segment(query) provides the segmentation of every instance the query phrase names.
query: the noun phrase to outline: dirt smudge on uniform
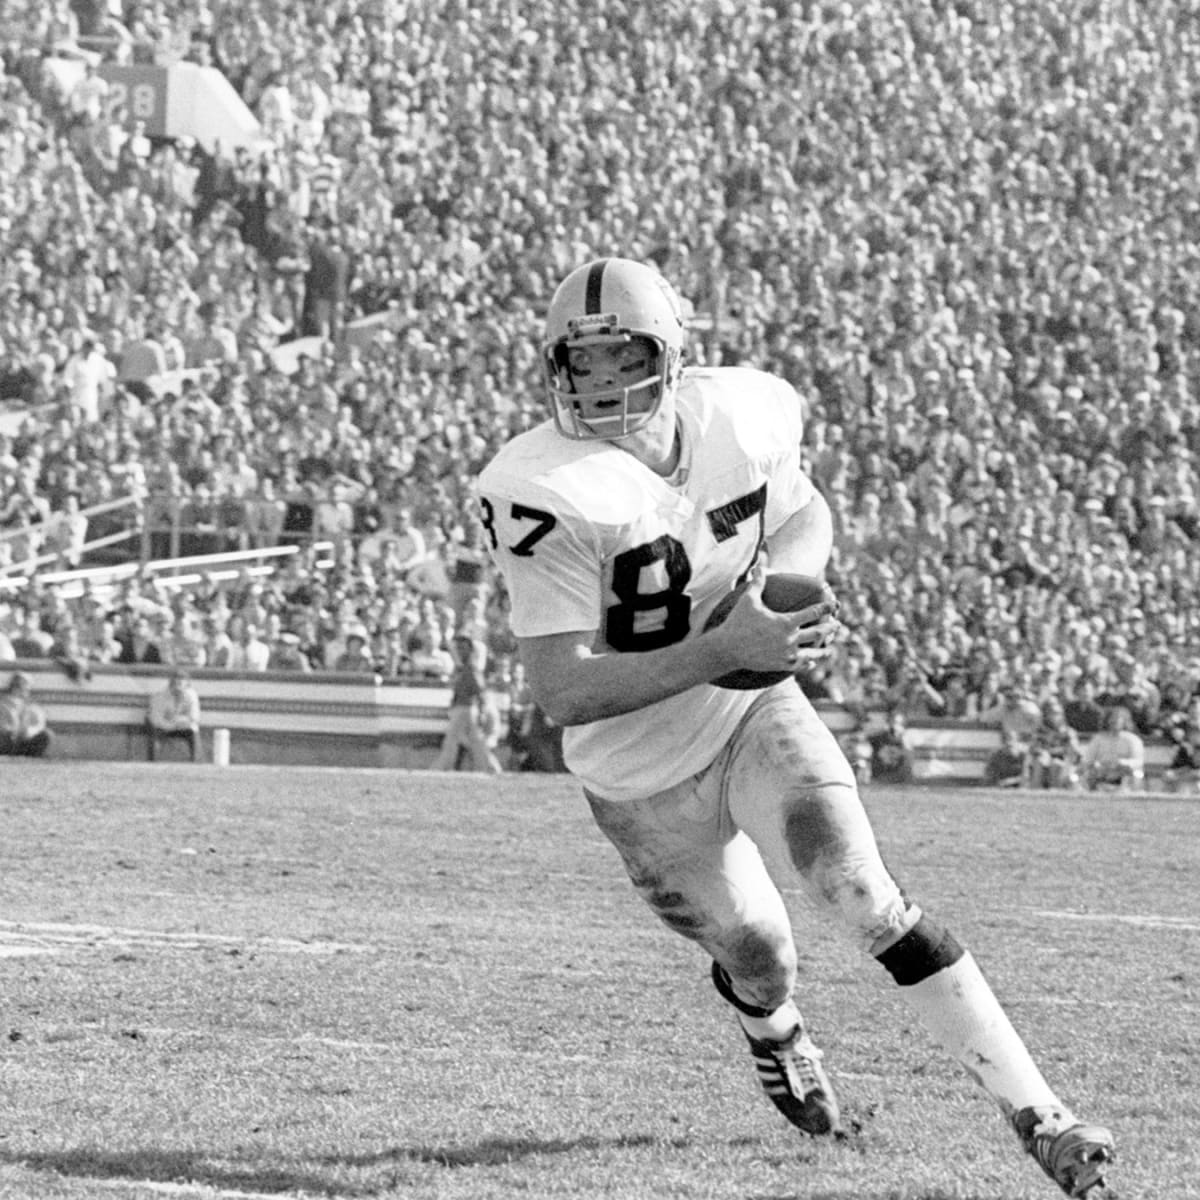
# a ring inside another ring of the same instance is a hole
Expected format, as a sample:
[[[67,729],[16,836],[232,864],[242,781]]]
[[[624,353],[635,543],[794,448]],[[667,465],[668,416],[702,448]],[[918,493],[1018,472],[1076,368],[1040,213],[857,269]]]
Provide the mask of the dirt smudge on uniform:
[[[789,854],[798,871],[804,874],[810,873],[818,861],[834,854],[841,842],[841,832],[828,807],[819,796],[811,794],[791,803],[784,819],[785,838]]]

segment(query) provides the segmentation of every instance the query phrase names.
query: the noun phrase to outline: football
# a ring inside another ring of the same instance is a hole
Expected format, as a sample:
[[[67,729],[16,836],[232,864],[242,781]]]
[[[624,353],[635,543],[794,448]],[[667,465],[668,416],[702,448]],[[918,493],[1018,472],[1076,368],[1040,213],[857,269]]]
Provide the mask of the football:
[[[813,623],[838,610],[838,602],[832,589],[824,580],[811,576],[777,571],[766,576],[762,596],[764,605],[772,611],[781,613],[796,612],[814,605],[822,604],[822,611]],[[742,668],[712,680],[715,686],[737,690],[749,690],[765,688],[789,678],[794,672],[788,670],[772,671],[757,671]],[[746,586],[744,582],[721,599],[710,615],[705,626],[706,631],[721,624],[738,601]]]

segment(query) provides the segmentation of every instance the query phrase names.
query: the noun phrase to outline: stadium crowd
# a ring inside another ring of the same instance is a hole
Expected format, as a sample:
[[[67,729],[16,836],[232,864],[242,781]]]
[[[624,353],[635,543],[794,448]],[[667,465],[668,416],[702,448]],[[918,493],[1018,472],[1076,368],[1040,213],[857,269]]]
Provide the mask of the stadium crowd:
[[[976,717],[995,712],[1009,688],[1034,705],[1067,704],[1128,708],[1141,735],[1179,734],[1200,688],[1200,395],[1200,18],[1181,0],[1099,5],[1075,0],[634,3],[354,0],[274,6],[262,0],[31,0],[13,5],[0,60],[0,398],[29,408],[16,433],[0,437],[0,569],[51,552],[56,566],[77,565],[91,506],[134,495],[157,555],[300,544],[273,572],[177,588],[145,571],[108,595],[71,595],[37,577],[0,595],[0,629],[14,645],[76,662],[141,661],[264,669],[353,669],[450,679],[456,633],[485,643],[492,677],[513,675],[513,648],[470,498],[470,477],[507,435],[544,418],[537,345],[541,304],[570,267],[609,250],[658,262],[694,305],[692,362],[756,364],[789,378],[809,404],[808,466],[834,510],[840,540],[831,569],[849,636],[807,686],[864,713]],[[163,62],[182,57],[221,68],[262,123],[268,142],[254,150],[149,138],[110,114],[96,61]],[[278,353],[296,338],[316,338],[294,364]],[[77,64],[70,87],[54,61]]]

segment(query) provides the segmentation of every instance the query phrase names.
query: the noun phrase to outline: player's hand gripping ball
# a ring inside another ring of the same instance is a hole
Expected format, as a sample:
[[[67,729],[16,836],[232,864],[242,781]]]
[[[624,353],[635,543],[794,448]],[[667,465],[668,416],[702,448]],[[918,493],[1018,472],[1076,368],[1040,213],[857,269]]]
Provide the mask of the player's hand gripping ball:
[[[796,612],[820,604],[821,610],[809,624],[817,624],[838,610],[838,601],[831,587],[822,579],[806,575],[783,572],[767,573],[761,598],[765,607],[776,613]],[[741,669],[725,674],[712,681],[715,686],[737,690],[762,689],[783,681],[794,674],[794,670],[762,671]],[[723,622],[741,597],[747,585],[743,583],[721,599],[710,615],[705,626],[706,630],[714,628]]]

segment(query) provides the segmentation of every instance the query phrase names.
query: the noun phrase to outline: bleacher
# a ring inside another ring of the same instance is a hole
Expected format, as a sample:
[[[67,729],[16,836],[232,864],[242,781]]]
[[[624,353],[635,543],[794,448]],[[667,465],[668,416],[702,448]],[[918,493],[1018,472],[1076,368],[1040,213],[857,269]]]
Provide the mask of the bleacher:
[[[412,505],[446,575],[471,551],[466,480],[505,434],[545,414],[535,381],[538,314],[563,267],[613,248],[658,262],[695,306],[693,361],[755,364],[789,378],[809,403],[808,464],[840,523],[834,568],[855,643],[892,675],[897,616],[911,623],[913,654],[944,672],[982,653],[991,661],[979,708],[1005,678],[1038,676],[1042,689],[1066,692],[1069,669],[1107,678],[1127,655],[1177,712],[1200,686],[1200,618],[1189,599],[1200,585],[1200,363],[1188,164],[1200,154],[1200,132],[1178,103],[1193,92],[1194,23],[1174,0],[1142,13],[1136,31],[1117,8],[1094,13],[1091,48],[1052,39],[1053,3],[974,5],[951,38],[895,5],[618,6],[624,20],[603,20],[582,0],[537,9],[519,29],[492,3],[428,12],[405,38],[301,4],[289,12],[282,45],[259,46],[253,9],[220,0],[200,12],[169,4],[156,24],[130,4],[89,30],[73,30],[62,6],[16,5],[0,78],[0,113],[10,133],[0,160],[0,310],[5,378],[20,397],[0,397],[0,426],[23,463],[47,447],[37,483],[58,503],[67,459],[92,527],[81,568],[125,568],[185,557],[195,531],[159,476],[168,465],[198,476],[181,380],[198,380],[197,411],[231,413],[241,389],[246,416],[207,431],[208,445],[236,442],[315,520],[340,469],[364,475],[350,535],[323,579],[350,592],[363,581],[355,550],[381,496]],[[93,416],[68,380],[83,332],[95,333],[115,368],[127,343],[156,340],[181,357],[204,335],[203,306],[212,306],[237,344],[236,360],[113,382]],[[366,385],[341,451],[282,432],[300,401],[341,404],[356,378]],[[615,71],[580,89],[576,62],[534,53],[568,29],[591,62],[632,62],[661,39],[672,47],[672,65],[646,63],[647,88]],[[323,327],[305,281],[309,254],[348,253],[356,271]],[[59,559],[40,549],[0,562],[0,601],[18,598],[26,580],[63,584]],[[148,475],[142,495],[114,495],[111,443],[133,446]],[[422,76],[432,50],[465,34],[488,66],[451,54],[437,83]],[[107,93],[93,116],[74,91],[92,59]],[[113,415],[128,384],[143,390],[151,420]],[[191,102],[218,71],[226,107]],[[384,634],[376,595],[354,617]],[[0,551],[27,538],[16,517],[0,535]],[[298,383],[301,350],[318,364],[315,384]],[[46,295],[43,326],[22,309]],[[994,80],[1003,102],[981,94],[979,80]],[[494,658],[512,653],[498,630]]]

